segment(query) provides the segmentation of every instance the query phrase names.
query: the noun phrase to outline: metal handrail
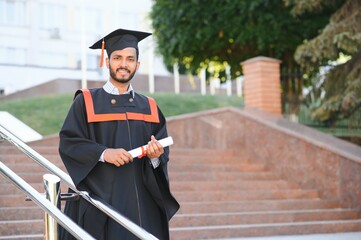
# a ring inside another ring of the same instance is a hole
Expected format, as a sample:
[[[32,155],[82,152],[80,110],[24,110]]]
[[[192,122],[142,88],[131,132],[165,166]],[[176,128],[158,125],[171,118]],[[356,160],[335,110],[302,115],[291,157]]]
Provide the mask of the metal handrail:
[[[81,228],[69,218],[64,214],[55,206],[26,182],[16,174],[4,164],[0,161],[0,169],[2,174],[7,177],[19,188],[28,195],[29,198],[33,201],[45,211],[47,212],[70,233],[78,239],[91,240],[95,239],[84,230]]]
[[[94,206],[110,217],[136,236],[141,239],[148,240],[159,240],[157,238],[140,227],[128,219],[117,212],[110,204],[104,203],[101,199],[94,196],[90,197],[89,193],[85,191],[81,191],[77,190],[70,176],[56,166],[31,148],[10,132],[4,128],[5,127],[0,126],[0,137],[1,137],[11,143],[28,156],[43,167],[49,171],[57,176],[69,186],[74,192],[82,197]]]

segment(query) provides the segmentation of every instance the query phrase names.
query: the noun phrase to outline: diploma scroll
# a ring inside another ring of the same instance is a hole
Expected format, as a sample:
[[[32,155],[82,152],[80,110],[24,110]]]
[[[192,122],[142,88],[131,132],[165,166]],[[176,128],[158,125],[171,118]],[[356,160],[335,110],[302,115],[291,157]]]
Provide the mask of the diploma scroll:
[[[129,151],[129,152],[133,158],[141,156],[143,156],[147,149],[147,145],[143,145],[145,146],[139,147],[137,148]],[[164,138],[157,141],[161,144],[162,147],[166,147],[171,145],[173,144],[173,140],[171,136]]]

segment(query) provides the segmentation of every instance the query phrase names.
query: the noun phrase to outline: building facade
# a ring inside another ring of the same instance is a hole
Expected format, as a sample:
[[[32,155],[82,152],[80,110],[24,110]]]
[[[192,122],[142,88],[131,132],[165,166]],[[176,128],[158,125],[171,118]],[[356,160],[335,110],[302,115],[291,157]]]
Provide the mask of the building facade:
[[[141,31],[151,31],[151,26],[148,14],[151,8],[152,0],[119,1],[115,0],[106,0],[100,1],[92,0],[88,1],[82,0],[0,0],[0,94],[6,95],[39,84],[55,79],[72,79],[77,80],[81,79],[89,81],[106,79],[108,75],[106,67],[99,68],[100,51],[88,49],[90,45],[101,37],[118,28],[135,29]],[[171,75],[165,68],[161,58],[154,55],[154,48],[153,37],[150,37],[140,43],[140,56],[141,66],[138,73],[144,74]]]

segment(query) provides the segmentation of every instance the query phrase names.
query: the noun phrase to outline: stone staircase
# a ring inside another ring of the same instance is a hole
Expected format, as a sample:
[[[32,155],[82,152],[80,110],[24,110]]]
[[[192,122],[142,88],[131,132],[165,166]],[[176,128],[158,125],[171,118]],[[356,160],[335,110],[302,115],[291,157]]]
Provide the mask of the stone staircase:
[[[359,209],[342,209],[338,200],[322,199],[317,189],[303,189],[297,184],[283,180],[280,176],[270,171],[263,165],[253,163],[244,159],[231,150],[222,150],[178,148],[175,146],[171,148],[171,161],[169,165],[169,172],[172,191],[182,206],[170,223],[171,240],[188,239],[215,239],[245,237],[341,232],[361,231],[361,213]],[[4,177],[0,175],[0,239],[43,239],[44,225],[43,219],[44,213],[37,205],[30,201],[25,201],[26,196]],[[40,192],[43,192],[42,177],[46,171],[10,144],[3,141],[0,145],[0,160]],[[54,137],[44,140],[29,144],[32,148],[64,170],[57,152],[58,137]],[[62,186],[62,191],[66,192],[66,186]]]
[[[174,194],[181,204],[181,209],[171,221],[171,239],[212,239],[233,238],[257,236],[266,236],[356,231],[361,230],[361,213],[359,209],[341,209],[338,201],[334,200],[321,199],[317,189],[302,189],[296,184],[282,180],[277,174],[269,171],[265,166],[244,161],[241,157],[230,151],[217,151],[202,149],[176,149],[172,151],[173,157],[169,167],[170,171],[171,184]]]

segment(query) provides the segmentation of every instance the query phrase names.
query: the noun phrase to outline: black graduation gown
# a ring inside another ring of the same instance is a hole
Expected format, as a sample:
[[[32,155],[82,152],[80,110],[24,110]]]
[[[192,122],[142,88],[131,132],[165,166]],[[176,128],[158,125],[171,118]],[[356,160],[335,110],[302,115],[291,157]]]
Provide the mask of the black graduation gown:
[[[160,166],[154,169],[147,157],[135,158],[133,162],[119,167],[98,161],[102,153],[107,148],[122,148],[130,150],[147,144],[153,134],[158,140],[167,137],[167,132],[165,119],[159,108],[155,105],[151,106],[146,96],[135,93],[134,100],[130,94],[120,95],[114,95],[106,93],[103,88],[87,90],[94,106],[89,105],[89,101],[85,104],[84,96],[87,92],[78,91],[60,132],[59,152],[65,166],[78,190],[84,190],[99,197],[111,205],[123,215],[155,236],[160,239],[169,239],[168,222],[178,209],[179,205],[170,192],[167,167],[169,148],[165,148],[160,158]],[[139,239],[131,233],[85,200],[80,197],[80,200],[67,202],[63,211],[96,239]],[[73,239],[71,235],[61,228],[60,233],[60,239]]]

